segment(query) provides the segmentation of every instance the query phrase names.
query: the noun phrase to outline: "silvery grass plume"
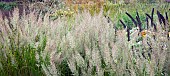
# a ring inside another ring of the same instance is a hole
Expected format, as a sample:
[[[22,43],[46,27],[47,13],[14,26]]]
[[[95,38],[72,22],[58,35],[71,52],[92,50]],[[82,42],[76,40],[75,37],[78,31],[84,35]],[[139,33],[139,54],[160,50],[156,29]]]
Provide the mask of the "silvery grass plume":
[[[38,24],[39,20],[37,23],[36,21],[36,17],[33,12],[27,15],[22,16],[20,20],[19,15],[19,9],[17,8],[15,8],[13,14],[14,15],[10,17],[10,20],[9,19],[5,18],[4,20],[0,20],[0,22],[3,22],[0,24],[1,32],[1,45],[2,43],[0,50],[1,48],[1,55],[0,64],[2,64],[3,65],[0,70],[1,71],[0,75],[12,75],[10,74],[18,75],[22,75],[26,73],[22,70],[27,70],[27,72],[30,72],[30,76],[32,74],[39,74],[43,71],[40,71],[42,69],[38,69],[36,68],[41,68],[41,66],[47,63],[44,63],[45,58],[47,58],[47,53],[43,51],[45,47],[46,43],[46,38],[43,32],[45,32],[43,27],[41,28],[38,26],[43,26],[47,25],[45,23],[41,25]],[[39,41],[35,41],[35,39],[36,35],[40,35]],[[36,72],[33,73],[33,71],[39,71],[39,72],[34,73]],[[10,28],[11,24],[14,27]],[[31,71],[27,69],[31,69],[32,71]],[[41,73],[42,76],[44,74],[42,73]],[[9,20],[10,21],[10,25],[9,22]],[[37,45],[35,44],[38,43]],[[37,61],[36,59],[37,57]],[[8,69],[10,70],[7,70]],[[11,73],[8,73],[9,72]]]
[[[139,63],[146,66],[139,67],[136,67],[137,69],[142,68],[146,70],[146,72],[148,72],[151,74],[145,74],[148,75],[162,75],[160,74],[167,75],[167,66],[164,70],[164,62],[166,66],[170,63],[165,63],[165,60],[168,56],[166,58],[165,54],[167,54],[169,52],[168,47],[169,47],[168,43],[169,41],[167,37],[167,28],[162,29],[162,21],[164,24],[163,28],[169,26],[168,22],[167,22],[163,16],[164,15],[161,15],[159,11],[157,11],[158,15],[157,20],[159,20],[160,23],[156,23],[153,17],[154,15],[154,7],[152,10],[151,16],[148,14],[146,14],[148,19],[149,16],[150,20],[149,22],[147,18],[147,30],[143,30],[141,31],[139,24],[136,23],[140,23],[140,20],[138,20],[138,12],[136,18],[137,18],[137,22],[129,13],[125,13],[129,16],[136,26],[139,26],[136,28],[138,29],[132,28],[130,35],[129,36],[129,33],[127,30],[128,35],[128,37],[130,36],[130,39],[132,40],[128,40],[132,51],[133,51],[132,54],[133,55],[132,59],[134,59],[135,64],[139,62],[141,62]],[[128,26],[127,28],[124,22],[121,20],[120,21],[124,27],[126,27],[127,29],[128,30]],[[141,36],[142,38],[142,42],[139,44],[138,40],[140,37]],[[152,27],[148,28],[148,26],[153,26],[153,29]],[[142,36],[143,33],[145,33],[145,36]],[[138,34],[142,34],[137,36],[137,31],[138,33]],[[166,15],[166,19],[168,19],[167,17],[167,13]],[[139,53],[137,54],[135,56],[135,53]],[[164,72],[165,69],[166,71],[166,73]],[[144,63],[142,62],[141,61],[144,61]],[[133,74],[134,72],[130,73]],[[148,66],[147,67],[147,68],[144,67]],[[148,24],[151,23],[150,25]],[[140,58],[143,57],[145,58]],[[136,31],[136,35],[135,33]],[[136,42],[137,40],[137,44]],[[139,59],[140,61],[138,61]],[[137,65],[139,66],[141,65]],[[139,30],[138,28],[139,27]],[[158,69],[155,69],[156,68]]]
[[[14,13],[14,17],[11,17],[11,22],[13,25],[14,29],[10,29],[7,23],[7,19],[5,22],[1,20],[2,24],[0,24],[0,29],[3,33],[2,34],[1,42],[7,47],[9,42],[8,36],[16,32],[16,35],[14,39],[16,43],[20,43],[20,45],[24,45],[29,44],[35,48],[37,48],[42,45],[44,41],[44,37],[46,38],[46,42],[44,47],[44,51],[41,51],[39,55],[36,51],[36,60],[41,63],[41,57],[44,61],[47,55],[51,56],[49,60],[50,64],[49,66],[44,63],[36,65],[38,66],[42,66],[43,71],[46,75],[50,76],[75,75],[75,76],[80,75],[85,76],[92,75],[105,76],[103,75],[122,76],[122,75],[133,76],[144,75],[149,76],[158,75],[162,74],[163,68],[169,65],[165,61],[168,57],[169,47],[169,43],[168,38],[164,39],[164,33],[162,29],[159,29],[159,23],[154,23],[158,26],[157,32],[152,33],[154,30],[148,30],[147,36],[140,42],[136,42],[142,37],[138,35],[139,28],[134,28],[131,30],[129,29],[130,40],[128,42],[127,33],[127,28],[121,30],[117,30],[115,34],[115,23],[108,23],[108,19],[104,17],[102,12],[93,16],[91,16],[89,12],[79,13],[74,16],[69,18],[67,17],[61,17],[55,20],[50,20],[48,12],[43,19],[39,16],[37,20],[37,16],[34,11],[29,14],[23,16],[22,19],[17,19],[19,18],[18,13],[18,9],[15,9]],[[145,51],[151,50],[150,46],[152,47],[151,58],[146,57],[145,59],[141,54]],[[152,34],[155,34],[156,39],[153,39]],[[15,63],[14,58],[12,63]],[[164,55],[167,54],[167,57]]]
[[[124,30],[117,30],[117,37],[115,37],[115,28],[113,28],[112,24],[108,23],[106,18],[102,14],[102,12],[98,15],[91,16],[88,12],[83,13],[79,13],[72,18],[63,17],[53,21],[49,20],[47,13],[45,18],[44,16],[44,21],[39,18],[38,23],[33,19],[30,20],[31,25],[35,25],[36,26],[31,26],[32,30],[30,30],[39,33],[35,36],[44,34],[48,37],[47,40],[47,45],[45,50],[51,53],[50,56],[50,61],[51,65],[46,70],[46,74],[57,75],[63,75],[63,71],[68,71],[66,74],[71,72],[71,75],[107,75],[107,74],[114,75],[133,75],[131,76],[138,75],[154,75],[161,74],[165,59],[166,58],[164,54],[166,54],[168,45],[166,39],[164,39],[164,33],[162,29],[159,29],[159,23],[154,23],[153,19],[153,15],[154,9],[153,9],[150,17],[151,19],[151,26],[154,26],[153,30],[147,30],[147,37],[143,38],[142,42],[135,42],[142,36],[138,36],[139,28],[133,28],[131,31],[128,27],[128,33]],[[128,37],[127,39],[126,35],[129,34],[129,40],[127,41]],[[30,15],[30,18],[34,18],[34,15]],[[150,54],[152,57],[146,56]],[[154,35],[156,39],[152,37]],[[116,43],[114,40],[116,38]],[[135,22],[136,26],[139,26],[136,24]],[[145,55],[146,57],[142,57]],[[157,32],[154,31],[157,30]],[[31,38],[29,39],[35,39]]]
[[[78,14],[76,17],[75,23],[76,22],[78,22],[74,25],[73,25],[74,27],[71,34],[75,37],[76,37],[75,43],[76,45],[75,49],[72,50],[76,52],[74,53],[79,55],[78,56],[73,54],[74,57],[71,57],[71,61],[68,62],[71,70],[75,75],[104,75],[104,71],[105,71],[108,69],[103,69],[108,65],[112,66],[111,65],[113,62],[111,54],[115,54],[111,51],[112,46],[107,46],[109,45],[107,44],[113,44],[114,37],[114,31],[113,26],[111,26],[108,22],[107,24],[107,19],[100,13],[99,15],[91,16],[89,12],[84,12],[86,13]],[[79,70],[81,70],[81,73],[78,73]],[[77,58],[80,59],[82,60],[77,60]],[[79,67],[79,69],[75,68],[78,67]],[[110,67],[106,67],[108,68],[110,68]],[[111,70],[107,70],[109,71],[111,71]],[[74,61],[76,62],[73,62]]]
[[[37,17],[37,15],[34,11],[29,14],[24,14],[19,20],[19,12],[17,8],[15,8],[13,15],[14,16],[10,18],[11,20],[11,24],[13,25],[13,29],[10,29],[7,23],[8,23],[8,20],[5,19],[5,21],[1,20],[0,20],[2,23],[0,26],[0,27],[2,31],[1,33],[2,35],[1,41],[4,46],[8,47],[11,41],[9,39],[14,37],[14,44],[19,45],[18,48],[23,46],[27,46],[27,44],[35,49],[37,49],[36,54],[36,61],[42,64],[37,64],[37,66],[42,66],[45,73],[45,74],[50,75],[59,75],[56,73],[58,73],[56,69],[53,68],[55,68],[54,59],[54,55],[56,50],[57,52],[56,47],[57,46],[55,43],[55,41],[58,42],[56,41],[60,39],[56,39],[61,37],[59,36],[57,37],[58,34],[57,33],[58,29],[60,29],[59,26],[57,30],[57,31],[52,31],[57,29],[54,28],[57,26],[53,26],[52,22],[50,22],[49,16],[48,12],[44,17],[44,19],[41,18],[43,17]],[[49,53],[51,57],[50,62],[51,60],[51,65],[48,65],[42,62],[43,59],[44,61]],[[11,60],[14,64],[15,62],[15,58],[12,57],[14,56],[11,56],[12,60]],[[43,39],[47,37],[47,44],[45,40]],[[60,53],[59,52],[57,57],[59,58],[60,57]],[[7,52],[6,53],[10,52],[5,49],[3,50]],[[45,50],[46,51],[41,51],[41,50]],[[59,33],[63,31],[60,31]],[[62,30],[62,26],[61,29]],[[54,41],[52,40],[56,40]],[[23,51],[25,51],[24,49]],[[54,35],[51,35],[52,34]],[[41,47],[42,46],[44,47]],[[43,49],[44,48],[46,49]]]

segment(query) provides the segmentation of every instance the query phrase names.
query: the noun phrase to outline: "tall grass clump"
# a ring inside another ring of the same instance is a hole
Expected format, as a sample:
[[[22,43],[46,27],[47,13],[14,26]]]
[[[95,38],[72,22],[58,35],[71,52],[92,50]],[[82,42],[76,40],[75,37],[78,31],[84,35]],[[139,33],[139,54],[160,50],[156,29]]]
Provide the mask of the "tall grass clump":
[[[51,33],[49,33],[51,38],[51,43],[48,45],[51,45],[52,49],[55,50],[51,55],[51,58],[53,62],[52,65],[54,66],[52,70],[57,71],[59,75],[76,75],[74,76],[81,75],[85,76],[90,75],[99,75],[104,76],[102,75],[120,76],[124,75],[131,76],[140,76],[147,75],[145,76],[154,75],[165,75],[163,70],[164,68],[164,64],[166,60],[166,56],[165,55],[169,50],[169,42],[167,38],[166,39],[166,35],[162,29],[157,29],[159,30],[158,32],[154,33],[153,34],[154,30],[150,30],[151,32],[148,31],[147,36],[143,38],[142,37],[139,33],[141,33],[136,29],[132,29],[130,36],[132,40],[128,41],[126,29],[119,30],[115,28],[115,24],[111,23],[108,23],[108,22],[107,18],[103,16],[102,12],[93,16],[91,16],[89,12],[83,12],[85,13],[78,14],[76,15],[74,20],[72,23],[68,23],[67,19],[64,17],[55,20],[50,24],[54,27],[51,27]],[[157,23],[158,28],[162,25]],[[152,37],[154,35],[156,38]],[[63,65],[62,69],[61,65]],[[62,71],[65,70],[65,72]]]
[[[39,40],[37,45],[35,40],[34,42],[33,40],[33,36],[34,38],[35,32],[39,29],[37,28],[32,27],[35,26],[32,21],[29,21],[33,18],[33,14],[30,14],[30,16],[23,16],[23,18],[21,19],[19,19],[19,14],[18,9],[15,9],[14,13],[13,14],[14,16],[9,18],[11,22],[9,24],[9,20],[5,18],[3,21],[1,18],[0,23],[1,21],[0,28],[1,39],[0,42],[1,42],[0,47],[0,75],[3,76],[20,76],[24,75],[31,76],[35,75],[38,76],[44,76],[45,74],[43,70],[42,66],[45,65],[47,66],[49,63],[49,57],[47,56],[47,52],[45,55],[44,50],[45,50],[47,37],[46,38],[45,34],[39,33],[36,34],[39,35]],[[36,31],[31,31],[34,30]],[[31,23],[33,24],[30,24]]]
[[[19,20],[18,9],[14,9],[13,17],[9,18],[12,20],[9,24],[7,19],[3,20],[0,20],[1,24],[0,25],[1,35],[0,54],[0,75],[4,76],[9,75],[22,75],[51,76],[92,76],[90,75],[99,76],[153,76],[168,75],[169,57],[170,44],[165,31],[161,27],[162,24],[158,23],[158,18],[154,22],[157,27],[156,33],[151,26],[150,29],[146,29],[146,36],[144,37],[142,36],[140,31],[135,26],[129,30],[130,34],[129,33],[130,40],[128,40],[127,35],[127,28],[123,29],[118,29],[116,26],[117,21],[108,21],[107,17],[103,15],[103,11],[99,11],[101,12],[92,16],[88,10],[84,12],[75,14],[71,17],[63,16],[53,20],[49,18],[50,14],[48,12],[42,17],[38,17],[34,11],[29,14],[25,15],[25,13]]]

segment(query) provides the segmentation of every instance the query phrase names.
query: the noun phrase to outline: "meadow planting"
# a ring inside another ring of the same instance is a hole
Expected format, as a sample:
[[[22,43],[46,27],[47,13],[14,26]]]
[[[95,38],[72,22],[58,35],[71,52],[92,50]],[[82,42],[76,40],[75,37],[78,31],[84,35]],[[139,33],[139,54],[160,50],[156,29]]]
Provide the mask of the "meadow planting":
[[[169,76],[170,74],[170,21],[170,8],[169,3],[154,3],[150,4],[146,3],[133,3],[123,4],[125,3],[118,4],[114,4],[108,1],[107,2],[101,1],[101,3],[91,4],[81,4],[69,5],[69,7],[65,6],[65,8],[53,8],[55,7],[46,8],[45,3],[41,9],[33,7],[34,4],[29,6],[29,13],[27,10],[23,10],[22,15],[20,11],[21,9],[17,7],[13,8],[12,12],[7,14],[3,12],[8,10],[4,9],[0,11],[0,76]]]

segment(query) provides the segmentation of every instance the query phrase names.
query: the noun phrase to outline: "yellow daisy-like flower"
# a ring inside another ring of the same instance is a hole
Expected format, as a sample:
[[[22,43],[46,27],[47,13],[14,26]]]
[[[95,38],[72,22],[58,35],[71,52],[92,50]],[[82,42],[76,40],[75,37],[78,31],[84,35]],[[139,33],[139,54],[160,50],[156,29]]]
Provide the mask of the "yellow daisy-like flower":
[[[143,30],[141,33],[141,35],[142,37],[146,37],[147,31],[148,30]]]

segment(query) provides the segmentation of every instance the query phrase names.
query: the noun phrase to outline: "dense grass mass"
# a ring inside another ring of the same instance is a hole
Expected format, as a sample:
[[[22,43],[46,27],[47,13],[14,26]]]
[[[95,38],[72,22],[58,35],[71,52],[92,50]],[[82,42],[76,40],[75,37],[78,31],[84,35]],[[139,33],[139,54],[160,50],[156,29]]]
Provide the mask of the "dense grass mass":
[[[170,17],[169,9],[170,7],[168,3],[156,4],[157,3],[151,4],[113,4],[109,2],[99,9],[101,10],[97,12],[94,10],[87,9],[74,12],[74,10],[70,9],[72,13],[68,15],[62,14],[52,16],[51,11],[42,12],[32,11],[26,15],[24,12],[22,16],[19,15],[19,9],[14,7],[13,16],[5,17],[4,19],[0,18],[0,76],[170,76],[170,43],[169,39],[170,27],[168,17]],[[126,13],[128,13],[136,20],[138,16],[136,12],[138,12],[141,22],[141,26],[142,30],[140,31],[140,26],[136,27],[136,26]],[[146,13],[152,16],[151,14],[153,7],[154,9],[153,20],[149,19]],[[163,15],[165,19],[165,24],[160,21]],[[125,24],[124,28],[121,22],[120,24],[120,19]],[[157,16],[160,10],[161,17]],[[167,13],[165,16],[165,11]],[[1,13],[0,17],[2,17]]]

